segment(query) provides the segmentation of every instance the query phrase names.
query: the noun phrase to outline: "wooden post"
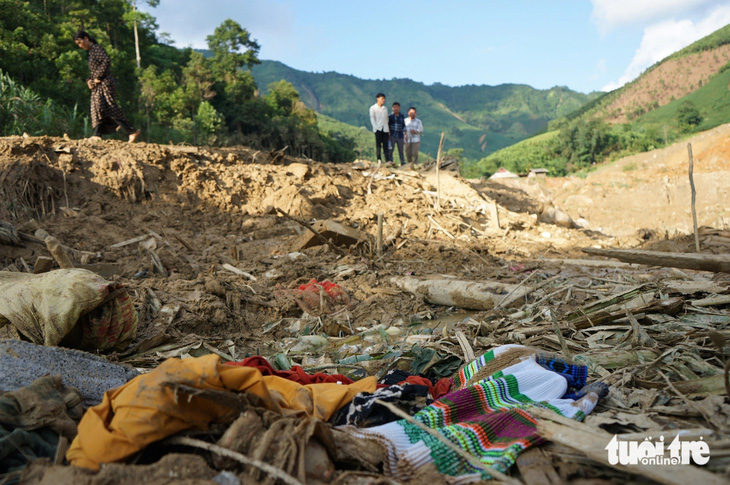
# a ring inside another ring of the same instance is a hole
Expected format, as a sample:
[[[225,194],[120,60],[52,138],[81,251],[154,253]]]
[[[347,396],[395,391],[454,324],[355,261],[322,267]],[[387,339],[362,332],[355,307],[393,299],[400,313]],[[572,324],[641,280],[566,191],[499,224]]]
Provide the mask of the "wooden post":
[[[437,154],[436,168],[437,180],[437,210],[440,210],[441,206],[440,205],[440,167],[442,152],[443,149],[445,132],[442,132]]]
[[[492,229],[499,230],[500,228],[500,224],[498,211],[498,207],[496,201],[492,201],[489,203],[490,217],[490,226]]]
[[[697,218],[695,205],[696,201],[696,191],[693,179],[693,158],[692,147],[691,143],[688,143],[689,165],[689,177],[691,189],[691,205],[693,221],[694,233],[696,250],[697,254],[701,252],[700,248],[698,230]]]
[[[377,215],[377,255],[379,258],[382,257],[383,243],[383,223],[384,213],[380,211]]]

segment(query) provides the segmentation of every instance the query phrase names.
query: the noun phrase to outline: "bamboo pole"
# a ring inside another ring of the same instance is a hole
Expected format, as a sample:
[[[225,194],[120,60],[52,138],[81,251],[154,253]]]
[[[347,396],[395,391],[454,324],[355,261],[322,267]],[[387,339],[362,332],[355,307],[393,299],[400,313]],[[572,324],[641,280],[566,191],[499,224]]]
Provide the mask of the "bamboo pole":
[[[437,155],[436,165],[437,183],[437,210],[441,210],[440,199],[441,192],[440,189],[440,168],[442,152],[443,149],[445,132],[442,132],[439,144]]]
[[[697,218],[696,211],[696,191],[694,182],[693,177],[693,156],[692,147],[691,143],[688,143],[689,165],[689,178],[691,189],[691,208],[692,212],[694,233],[696,250],[697,254],[701,252],[700,248],[699,239]]]
[[[377,215],[377,255],[379,258],[382,257],[383,247],[383,223],[384,213],[380,211]]]

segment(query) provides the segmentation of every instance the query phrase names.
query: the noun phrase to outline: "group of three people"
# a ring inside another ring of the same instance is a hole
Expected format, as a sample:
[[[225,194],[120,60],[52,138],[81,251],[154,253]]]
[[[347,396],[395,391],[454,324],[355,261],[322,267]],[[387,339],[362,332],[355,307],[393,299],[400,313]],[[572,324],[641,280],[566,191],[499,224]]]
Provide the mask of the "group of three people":
[[[400,112],[400,103],[396,102],[392,103],[392,112],[389,116],[385,105],[386,95],[380,92],[376,96],[376,103],[370,107],[369,114],[376,142],[376,155],[378,162],[382,162],[381,153],[385,153],[386,163],[393,163],[393,152],[397,146],[398,150],[400,165],[404,165],[404,145],[407,163],[417,163],[420,144],[420,137],[423,132],[423,126],[421,120],[416,117],[417,111],[415,107],[409,107],[408,112],[408,117],[404,117]]]

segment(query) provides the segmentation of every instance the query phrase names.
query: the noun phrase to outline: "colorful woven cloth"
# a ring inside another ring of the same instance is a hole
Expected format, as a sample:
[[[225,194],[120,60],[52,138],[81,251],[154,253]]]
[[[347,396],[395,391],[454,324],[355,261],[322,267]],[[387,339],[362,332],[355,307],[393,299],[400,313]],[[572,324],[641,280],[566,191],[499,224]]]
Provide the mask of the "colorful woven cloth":
[[[504,473],[513,465],[520,452],[543,441],[536,431],[536,420],[529,412],[530,408],[538,407],[550,409],[565,417],[581,420],[592,411],[601,395],[605,395],[608,387],[594,383],[585,388],[585,395],[577,400],[563,398],[570,385],[581,388],[585,384],[586,368],[555,355],[522,346],[509,345],[496,348],[467,365],[452,378],[455,390],[414,415],[414,419],[431,428],[478,459],[485,465]],[[413,479],[420,467],[432,462],[450,483],[468,483],[490,478],[487,473],[474,467],[431,435],[405,420],[401,420],[383,425],[364,429],[349,426],[341,427],[359,438],[376,441],[386,449],[385,471],[398,480],[407,481]]]

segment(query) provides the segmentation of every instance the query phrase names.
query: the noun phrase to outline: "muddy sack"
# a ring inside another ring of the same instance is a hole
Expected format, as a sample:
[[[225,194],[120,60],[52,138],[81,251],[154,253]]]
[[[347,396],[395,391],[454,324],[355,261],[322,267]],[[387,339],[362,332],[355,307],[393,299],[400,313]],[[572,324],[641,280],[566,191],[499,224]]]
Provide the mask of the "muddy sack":
[[[13,272],[0,272],[0,328],[10,324],[24,338],[41,345],[52,346],[58,345],[92,351],[101,350],[124,350],[135,337],[138,323],[138,315],[126,289],[117,283],[108,282],[95,273],[81,269],[61,269],[38,275]]]

